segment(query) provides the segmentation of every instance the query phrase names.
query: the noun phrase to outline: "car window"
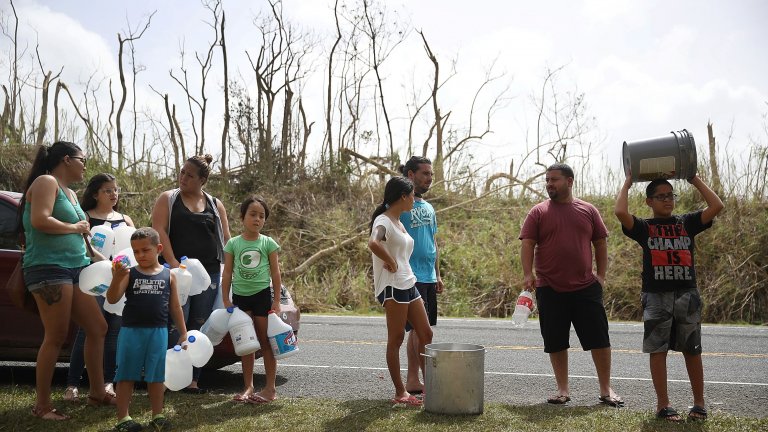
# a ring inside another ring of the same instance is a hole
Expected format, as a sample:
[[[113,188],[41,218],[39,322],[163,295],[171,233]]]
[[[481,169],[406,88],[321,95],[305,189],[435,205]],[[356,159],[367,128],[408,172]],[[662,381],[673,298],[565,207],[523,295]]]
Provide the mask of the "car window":
[[[17,223],[17,208],[4,201],[0,201],[0,249],[19,250],[18,237],[18,233],[16,229]]]

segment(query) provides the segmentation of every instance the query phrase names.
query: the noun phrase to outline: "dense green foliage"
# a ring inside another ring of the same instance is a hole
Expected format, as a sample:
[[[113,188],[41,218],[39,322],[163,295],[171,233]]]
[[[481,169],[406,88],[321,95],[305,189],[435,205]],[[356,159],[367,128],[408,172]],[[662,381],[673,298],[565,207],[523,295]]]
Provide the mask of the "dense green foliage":
[[[273,211],[265,226],[265,233],[276,238],[282,247],[281,262],[285,283],[291,287],[296,301],[304,311],[323,312],[349,310],[359,313],[381,312],[372,295],[370,252],[367,248],[367,227],[375,204],[381,199],[383,185],[378,177],[352,181],[348,173],[315,173],[276,184],[252,173],[244,172],[226,179],[212,176],[206,188],[227,206],[233,236],[240,233],[239,202],[249,193],[263,194]],[[501,193],[463,204],[476,196],[443,191],[436,187],[426,197],[438,210],[440,261],[446,292],[439,297],[439,311],[444,316],[507,316],[522,285],[518,234],[527,211],[536,201],[514,200]],[[696,240],[697,275],[704,302],[704,321],[713,322],[768,323],[768,214],[764,201],[727,199],[725,211],[717,218],[713,228],[699,235]],[[640,290],[641,252],[640,247],[622,234],[613,212],[614,196],[582,197],[598,207],[609,229],[609,266],[605,301],[610,317],[619,320],[639,320],[641,316],[639,297]],[[175,186],[175,179],[158,179],[151,174],[117,175],[124,191],[120,209],[131,216],[138,225],[149,225],[151,211],[159,192]],[[4,152],[2,168],[5,189],[19,189],[24,173],[24,151]],[[697,192],[685,182],[676,182],[680,195],[677,212],[699,209],[703,204]],[[642,218],[650,215],[637,186],[630,194],[630,210]],[[104,171],[113,172],[112,168],[89,161],[88,176]],[[308,266],[300,265],[325,248]]]

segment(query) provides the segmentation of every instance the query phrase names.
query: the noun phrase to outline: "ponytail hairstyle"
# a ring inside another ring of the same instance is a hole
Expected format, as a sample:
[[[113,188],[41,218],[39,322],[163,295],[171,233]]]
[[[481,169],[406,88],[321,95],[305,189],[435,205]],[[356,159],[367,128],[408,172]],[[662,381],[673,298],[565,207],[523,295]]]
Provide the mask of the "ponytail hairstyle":
[[[372,230],[374,220],[388,209],[390,205],[403,197],[412,193],[414,189],[414,185],[410,179],[397,176],[398,177],[393,177],[386,183],[383,202],[377,206],[372,215],[368,230]]]
[[[186,160],[190,162],[198,168],[198,176],[207,180],[211,172],[211,163],[213,162],[213,158],[210,154],[198,155],[192,156]]]
[[[22,222],[22,216],[24,211],[26,200],[26,193],[31,185],[38,177],[49,173],[59,165],[64,158],[68,156],[73,157],[83,152],[82,149],[72,142],[62,141],[58,141],[49,146],[39,146],[34,158],[31,168],[23,188],[22,195],[18,209],[18,228],[19,232],[23,231]]]
[[[89,181],[86,187],[81,200],[81,208],[85,211],[93,209],[97,206],[97,200],[94,196],[98,194],[101,187],[104,183],[115,182],[117,178],[113,175],[108,173],[101,173],[93,176]],[[119,204],[119,195],[118,198],[118,202],[113,206],[113,210],[117,211]]]

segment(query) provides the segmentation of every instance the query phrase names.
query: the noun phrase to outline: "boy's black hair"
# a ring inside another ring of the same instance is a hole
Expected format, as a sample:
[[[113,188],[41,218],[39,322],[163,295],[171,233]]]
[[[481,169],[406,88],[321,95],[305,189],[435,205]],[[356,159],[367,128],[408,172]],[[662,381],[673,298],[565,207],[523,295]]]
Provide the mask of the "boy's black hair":
[[[130,240],[134,240],[149,239],[151,244],[155,246],[160,245],[160,240],[159,233],[154,229],[150,227],[143,227],[138,229],[132,233]]]
[[[655,195],[658,186],[663,185],[667,185],[673,187],[671,183],[666,179],[662,178],[658,178],[650,182],[646,188],[646,198],[650,198]]]

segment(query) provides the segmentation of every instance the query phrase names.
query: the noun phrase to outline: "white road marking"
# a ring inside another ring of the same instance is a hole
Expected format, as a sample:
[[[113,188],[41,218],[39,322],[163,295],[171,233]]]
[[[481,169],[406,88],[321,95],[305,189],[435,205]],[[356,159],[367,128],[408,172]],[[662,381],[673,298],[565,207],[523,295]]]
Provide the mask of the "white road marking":
[[[358,370],[381,371],[387,371],[387,367],[373,367],[353,366],[331,365],[317,365],[301,364],[281,363],[279,368],[287,367],[311,369],[339,369]],[[485,374],[490,375],[513,376],[520,376],[543,377],[553,378],[554,374],[524,373],[486,371]],[[705,384],[738,385],[739,386],[759,386],[768,387],[768,383],[750,382],[705,381]],[[612,376],[611,380],[646,381],[651,381],[651,378],[625,377],[620,377]],[[569,375],[569,378],[592,379],[597,380],[597,376],[573,375]],[[688,380],[674,379],[668,379],[668,382],[683,383],[688,383]],[[404,373],[408,369],[401,369]]]

